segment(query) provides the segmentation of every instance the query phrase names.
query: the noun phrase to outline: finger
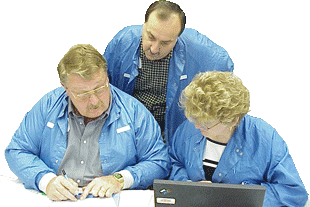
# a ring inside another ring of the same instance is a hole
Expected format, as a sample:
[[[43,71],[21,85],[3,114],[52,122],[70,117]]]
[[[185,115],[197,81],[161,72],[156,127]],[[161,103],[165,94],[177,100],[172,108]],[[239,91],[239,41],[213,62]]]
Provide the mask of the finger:
[[[72,179],[70,180],[71,179],[68,180],[64,178],[60,180],[61,185],[65,187],[67,189],[73,194],[76,194],[74,193],[78,192],[78,186],[73,183],[75,183]]]
[[[69,182],[74,186],[77,188],[78,188],[78,183],[76,183],[73,179],[69,178]]]
[[[84,190],[81,197],[80,196],[80,200],[84,200],[88,195],[89,193],[92,189],[95,184],[96,183],[92,181],[92,182],[89,183]]]
[[[54,192],[54,196],[56,199],[54,200],[59,201],[69,200],[68,199],[68,198],[62,194],[62,193],[57,190]]]
[[[100,197],[103,198],[106,196],[107,189],[103,188],[101,188],[101,189],[98,194],[99,194]]]
[[[74,201],[78,200],[74,197],[74,196],[68,189],[63,186],[61,186],[57,188],[57,190],[61,195],[65,197],[65,199],[63,197],[59,197],[59,195],[58,198],[60,198],[61,200],[69,200],[67,199]]]
[[[48,195],[48,198],[53,201],[60,201],[60,199],[55,195],[55,191],[52,195]]]
[[[98,197],[99,196],[99,192],[102,187],[101,185],[97,184],[95,184],[92,189],[91,193],[93,196]]]
[[[113,196],[111,195],[115,192],[116,188],[114,187],[109,188],[106,192],[106,197],[110,197],[109,198]]]
[[[80,190],[78,186],[78,182],[77,184],[73,179],[69,178],[69,181],[75,188],[74,192],[70,192],[73,193],[75,197],[79,194]]]

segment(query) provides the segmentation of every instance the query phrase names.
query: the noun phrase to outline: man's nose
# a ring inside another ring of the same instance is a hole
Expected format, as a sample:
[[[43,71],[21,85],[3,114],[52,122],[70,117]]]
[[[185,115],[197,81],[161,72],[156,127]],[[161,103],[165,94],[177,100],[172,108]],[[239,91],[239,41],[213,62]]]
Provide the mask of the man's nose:
[[[151,52],[154,54],[159,52],[160,50],[160,46],[159,42],[153,42],[150,48]]]
[[[91,93],[89,99],[90,99],[90,103],[93,105],[97,105],[97,104],[99,101],[99,99],[95,93]]]

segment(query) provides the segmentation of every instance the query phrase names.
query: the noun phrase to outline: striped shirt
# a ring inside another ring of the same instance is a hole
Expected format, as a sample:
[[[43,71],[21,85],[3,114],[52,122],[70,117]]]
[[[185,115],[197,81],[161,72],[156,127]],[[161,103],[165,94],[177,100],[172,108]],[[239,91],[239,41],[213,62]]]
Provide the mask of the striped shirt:
[[[206,180],[211,181],[212,181],[212,177],[216,168],[225,149],[227,144],[220,143],[210,139],[211,138],[205,138],[207,139],[204,153],[203,160],[203,168],[205,172],[205,176]]]

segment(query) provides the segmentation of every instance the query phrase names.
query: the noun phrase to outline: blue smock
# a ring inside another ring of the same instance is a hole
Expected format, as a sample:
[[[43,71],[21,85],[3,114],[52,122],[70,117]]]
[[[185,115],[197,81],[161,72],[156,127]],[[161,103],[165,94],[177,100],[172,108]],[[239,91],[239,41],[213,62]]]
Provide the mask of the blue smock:
[[[217,45],[208,38],[195,30],[186,28],[183,33],[179,36],[173,51],[169,66],[168,79],[166,97],[165,132],[165,138],[168,142],[177,128],[186,118],[184,115],[184,111],[178,105],[181,92],[191,81],[194,76],[199,72],[212,71],[233,71],[233,63],[228,54],[223,48]],[[142,33],[142,25],[136,26],[129,26],[120,31],[111,41],[106,48],[104,56],[108,64],[108,74],[110,81],[110,83],[129,94],[132,94],[135,84],[135,79],[139,72],[139,64],[140,44]]]
[[[238,126],[235,132],[228,143],[222,155],[212,178],[212,183],[223,183],[253,185],[262,185],[266,187],[264,206],[304,206],[308,199],[308,195],[288,150],[286,143],[279,135],[275,129],[265,122],[263,120],[246,115]],[[169,179],[183,181],[198,181],[205,180],[205,173],[203,169],[203,155],[205,148],[206,140],[199,130],[195,128],[195,124],[186,120],[177,130],[171,141],[171,145],[168,150],[172,160],[172,171]]]
[[[122,170],[128,170],[134,178],[134,182],[131,188],[140,189],[144,189],[151,185],[154,179],[163,179],[167,177],[171,168],[167,147],[162,140],[160,127],[149,111],[139,102],[127,94],[110,85],[112,96],[112,104],[110,113],[101,131],[99,138],[99,147],[101,164],[102,170],[104,175],[110,175]],[[25,116],[20,126],[15,133],[9,145],[5,151],[5,156],[10,168],[24,184],[26,188],[39,190],[38,186],[41,179],[47,173],[57,173],[58,169],[66,150],[67,146],[68,114],[68,96],[63,88],[57,88],[44,96]]]

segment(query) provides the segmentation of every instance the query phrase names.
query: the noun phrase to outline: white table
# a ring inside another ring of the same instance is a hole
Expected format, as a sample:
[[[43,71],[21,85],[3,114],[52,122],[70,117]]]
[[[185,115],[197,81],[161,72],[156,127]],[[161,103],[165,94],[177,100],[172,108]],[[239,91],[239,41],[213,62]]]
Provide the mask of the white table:
[[[89,205],[90,206],[95,206],[116,207],[115,202],[113,198],[106,198],[102,199],[98,198],[93,198],[87,199],[83,201],[73,202],[68,201],[62,202],[53,202],[48,199],[46,195],[42,195],[42,194],[34,190],[29,190],[24,188],[23,184],[17,179],[4,176],[0,176],[0,187],[1,203],[8,203],[12,206],[17,207],[22,206],[43,207],[58,207],[62,206],[67,207],[76,207]],[[154,207],[154,192],[151,190],[125,190],[120,193],[119,207],[133,207],[131,206],[140,207]],[[309,199],[305,207],[310,207],[310,202]]]
[[[8,203],[12,206],[16,207],[21,206],[43,207],[47,206],[48,207],[66,206],[67,207],[74,206],[74,207],[90,205],[97,206],[116,207],[115,200],[112,198],[90,198],[83,201],[71,202],[72,201],[54,202],[49,200],[46,195],[42,195],[42,194],[34,190],[29,190],[24,188],[23,184],[17,179],[4,176],[0,176],[0,186],[1,203]],[[140,207],[154,207],[154,192],[151,190],[123,190],[120,194],[119,207],[133,207],[131,206]]]

